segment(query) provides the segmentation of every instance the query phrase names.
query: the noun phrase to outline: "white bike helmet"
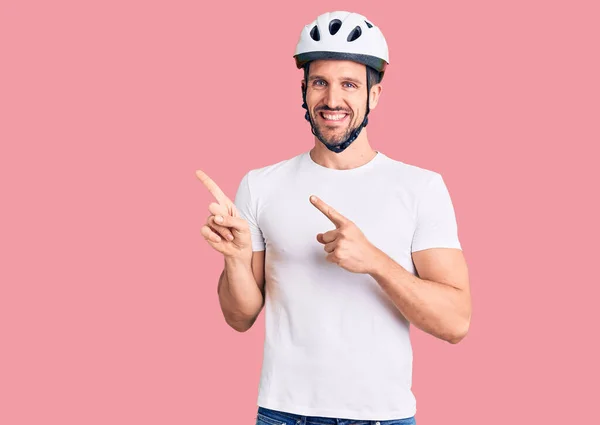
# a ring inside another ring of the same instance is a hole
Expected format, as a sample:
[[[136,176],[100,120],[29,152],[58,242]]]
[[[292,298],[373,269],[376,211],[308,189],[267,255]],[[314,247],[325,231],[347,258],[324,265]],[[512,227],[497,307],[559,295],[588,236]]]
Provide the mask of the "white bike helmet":
[[[301,33],[294,55],[297,67],[301,68],[308,62],[319,59],[338,59],[355,61],[371,67],[383,74],[389,61],[388,47],[382,32],[362,15],[343,11],[337,11],[321,14],[315,21],[305,26]]]

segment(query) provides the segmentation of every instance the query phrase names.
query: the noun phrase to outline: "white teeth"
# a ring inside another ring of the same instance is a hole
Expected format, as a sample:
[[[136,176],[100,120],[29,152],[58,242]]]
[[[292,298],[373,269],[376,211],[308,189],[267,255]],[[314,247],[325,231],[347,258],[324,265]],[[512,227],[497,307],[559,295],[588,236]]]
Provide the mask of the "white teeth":
[[[347,114],[341,114],[333,115],[323,114],[323,116],[325,119],[332,120],[339,120],[343,119],[346,115]]]

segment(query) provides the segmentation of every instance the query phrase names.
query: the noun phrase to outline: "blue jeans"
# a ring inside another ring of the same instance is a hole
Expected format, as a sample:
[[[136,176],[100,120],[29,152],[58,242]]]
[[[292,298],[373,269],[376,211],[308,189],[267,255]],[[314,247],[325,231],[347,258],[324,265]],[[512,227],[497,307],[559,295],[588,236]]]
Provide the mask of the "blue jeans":
[[[415,416],[408,418],[389,420],[368,420],[346,419],[323,417],[306,416],[268,409],[259,406],[258,409],[256,425],[416,425],[416,421]]]

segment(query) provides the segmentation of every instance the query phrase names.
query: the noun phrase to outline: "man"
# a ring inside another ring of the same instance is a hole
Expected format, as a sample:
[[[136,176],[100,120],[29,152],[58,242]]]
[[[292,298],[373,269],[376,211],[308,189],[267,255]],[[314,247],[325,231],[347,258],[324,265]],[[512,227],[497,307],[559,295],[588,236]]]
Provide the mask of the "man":
[[[458,237],[454,209],[441,174],[395,160],[370,147],[366,129],[368,112],[376,107],[382,91],[381,80],[389,61],[387,44],[380,30],[362,15],[345,12],[324,13],[303,29],[295,54],[297,67],[305,69],[302,84],[303,104],[315,138],[315,148],[290,159],[246,173],[232,203],[202,170],[196,173],[216,198],[202,232],[208,243],[225,257],[225,266],[218,285],[219,300],[227,324],[242,333],[250,328],[265,305],[266,334],[259,390],[257,424],[281,425],[316,424],[415,424],[416,403],[412,391],[412,350],[409,337],[409,323],[447,342],[458,343],[468,331],[471,312],[468,272]]]

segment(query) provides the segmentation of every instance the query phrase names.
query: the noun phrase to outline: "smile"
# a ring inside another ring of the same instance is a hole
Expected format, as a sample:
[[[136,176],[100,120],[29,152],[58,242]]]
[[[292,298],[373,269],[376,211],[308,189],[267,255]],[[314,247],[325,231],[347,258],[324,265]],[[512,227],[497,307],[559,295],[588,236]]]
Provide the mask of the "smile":
[[[323,119],[327,121],[333,121],[337,122],[342,121],[349,115],[345,113],[341,113],[334,114],[321,112],[320,114]]]

